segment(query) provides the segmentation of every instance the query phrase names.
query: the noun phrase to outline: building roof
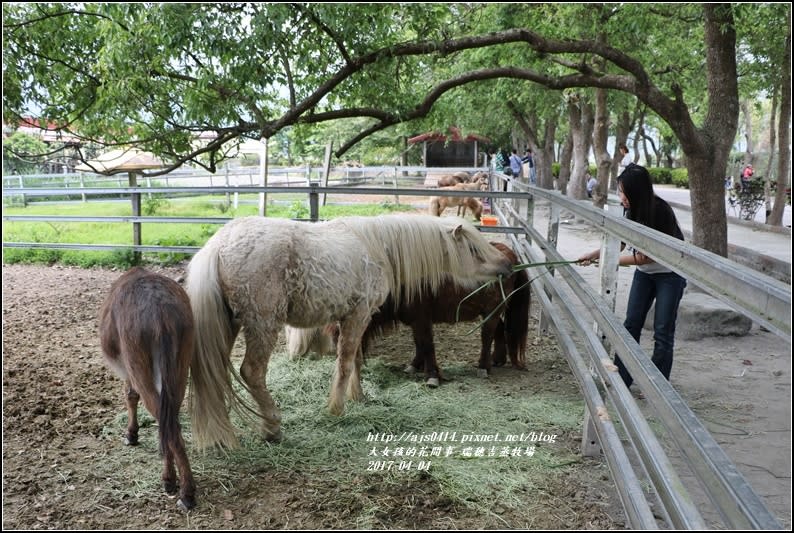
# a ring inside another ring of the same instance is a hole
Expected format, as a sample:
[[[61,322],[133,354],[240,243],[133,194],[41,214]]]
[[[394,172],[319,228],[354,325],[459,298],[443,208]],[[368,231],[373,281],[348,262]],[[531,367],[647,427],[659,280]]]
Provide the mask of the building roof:
[[[413,144],[428,141],[441,141],[446,142],[447,140],[455,142],[468,142],[475,141],[487,143],[491,143],[489,139],[483,136],[473,133],[468,134],[465,138],[462,137],[460,129],[454,126],[450,126],[448,130],[450,135],[446,135],[439,132],[429,132],[418,135],[408,139],[408,143]]]
[[[75,135],[63,129],[57,124],[53,122],[42,123],[38,118],[28,117],[22,117],[16,125],[10,124],[4,124],[3,131],[4,135],[16,131],[40,138],[43,141],[48,143],[52,142],[75,143],[81,143],[81,139]]]

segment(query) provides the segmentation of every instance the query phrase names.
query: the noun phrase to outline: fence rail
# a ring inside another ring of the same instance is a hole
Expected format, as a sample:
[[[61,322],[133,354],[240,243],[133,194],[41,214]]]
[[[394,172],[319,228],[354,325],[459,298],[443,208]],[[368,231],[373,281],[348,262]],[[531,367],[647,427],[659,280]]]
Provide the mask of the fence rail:
[[[547,322],[554,330],[584,397],[588,412],[583,425],[583,453],[592,453],[594,446],[604,454],[631,527],[645,529],[659,527],[640,479],[649,478],[661,507],[661,518],[670,528],[701,529],[706,527],[699,510],[654,433],[612,365],[610,351],[616,351],[646,395],[728,528],[781,529],[780,524],[721,448],[614,315],[614,287],[610,298],[595,291],[572,267],[532,267],[544,273],[533,280],[533,290],[543,307],[542,323]],[[345,194],[415,196],[468,196],[488,198],[502,225],[480,229],[508,234],[523,261],[537,263],[562,260],[556,249],[561,208],[571,212],[604,231],[605,255],[601,264],[602,280],[610,280],[609,265],[616,265],[620,241],[627,242],[786,339],[791,340],[790,314],[792,290],[786,285],[709,252],[629,222],[582,201],[578,201],[492,173],[490,191],[445,191],[430,189],[321,187],[317,182],[307,186],[121,187],[111,191],[133,197],[148,193],[172,194],[181,193],[219,194],[248,192],[262,194],[302,193],[308,195],[312,220],[316,220],[320,194]],[[19,215],[2,217],[10,221],[102,221],[124,223],[225,223],[229,218],[145,217],[56,217]],[[114,250],[195,252],[199,247],[145,246],[136,243],[131,246],[3,242],[3,247],[39,247]],[[547,235],[542,237],[533,224],[536,199],[547,200],[551,205]],[[73,190],[28,187],[4,190],[3,195],[42,195],[73,194]],[[618,426],[611,419],[614,411],[629,441],[628,449],[622,444]],[[601,335],[596,334],[581,312],[581,307],[587,308]],[[108,188],[84,188],[79,191],[87,195],[108,193]],[[640,466],[634,467],[628,452],[640,459]],[[581,305],[575,306],[571,294],[579,298]],[[508,191],[503,191],[502,183],[508,183]]]

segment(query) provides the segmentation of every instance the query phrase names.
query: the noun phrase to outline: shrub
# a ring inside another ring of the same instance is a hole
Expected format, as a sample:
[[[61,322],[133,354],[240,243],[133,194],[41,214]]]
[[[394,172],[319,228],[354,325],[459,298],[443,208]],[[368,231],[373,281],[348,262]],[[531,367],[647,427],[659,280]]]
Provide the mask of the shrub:
[[[146,196],[143,197],[142,206],[142,213],[146,216],[154,216],[158,210],[169,207],[170,205],[169,201],[159,194],[155,194],[150,197]]]
[[[671,180],[674,185],[678,188],[689,188],[688,172],[686,168],[678,168],[672,170],[671,175]]]
[[[202,244],[191,238],[183,236],[179,236],[177,237],[167,237],[156,240],[153,244],[159,246],[199,246]],[[154,255],[157,257],[158,262],[164,265],[173,265],[190,258],[191,254],[169,251],[167,252],[158,252]]]
[[[654,184],[668,184],[672,183],[672,169],[660,167],[649,167],[648,170]]]

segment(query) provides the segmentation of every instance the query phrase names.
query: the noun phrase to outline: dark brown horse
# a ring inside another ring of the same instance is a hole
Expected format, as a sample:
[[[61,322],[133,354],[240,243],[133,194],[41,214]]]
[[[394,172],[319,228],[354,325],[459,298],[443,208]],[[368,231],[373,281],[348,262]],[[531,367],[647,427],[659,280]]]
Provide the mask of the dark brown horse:
[[[160,450],[164,463],[162,475],[164,489],[169,494],[177,494],[175,466],[180,470],[178,506],[185,511],[195,507],[195,484],[187,456],[179,422],[179,412],[186,390],[188,375],[194,352],[194,322],[188,296],[178,283],[168,278],[136,267],[121,276],[111,287],[110,293],[101,308],[99,320],[101,347],[108,365],[125,381],[124,393],[128,416],[125,444],[137,445],[139,428],[137,413],[139,398],[158,423]]]
[[[435,294],[424,292],[408,301],[403,294],[400,305],[396,309],[391,294],[373,316],[362,338],[362,354],[366,354],[371,341],[395,328],[401,323],[411,327],[415,344],[415,357],[405,371],[424,370],[428,386],[440,385],[441,373],[437,362],[433,338],[433,324],[480,320],[489,317],[482,325],[481,336],[481,350],[478,367],[486,375],[490,373],[492,366],[504,365],[508,353],[514,368],[525,369],[525,356],[531,295],[526,271],[517,271],[502,281],[502,288],[497,283],[468,297],[472,290],[461,287],[452,282],[444,282]],[[287,334],[288,350],[291,356],[302,355],[319,344],[311,344],[318,333],[315,329],[288,329]],[[518,264],[518,257],[510,248],[500,243],[491,242],[514,264]],[[513,293],[503,308],[491,315],[503,302],[503,292],[505,296]]]

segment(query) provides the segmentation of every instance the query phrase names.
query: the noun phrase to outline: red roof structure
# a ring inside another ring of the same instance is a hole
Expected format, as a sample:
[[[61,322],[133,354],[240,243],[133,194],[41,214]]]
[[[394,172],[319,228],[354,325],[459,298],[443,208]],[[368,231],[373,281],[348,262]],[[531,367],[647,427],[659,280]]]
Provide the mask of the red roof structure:
[[[37,137],[46,143],[59,142],[70,144],[81,144],[81,139],[75,135],[61,129],[58,124],[51,122],[43,123],[40,119],[32,117],[22,117],[15,127],[11,125],[7,128],[5,124],[3,129],[4,135],[8,134],[12,131],[16,131]]]
[[[448,140],[454,142],[468,142],[475,141],[483,143],[491,143],[488,138],[473,133],[469,134],[463,139],[461,135],[460,129],[454,126],[450,126],[448,130],[450,135],[448,136],[438,132],[429,132],[418,135],[408,139],[408,144],[414,144],[427,141],[441,141],[445,142]]]

